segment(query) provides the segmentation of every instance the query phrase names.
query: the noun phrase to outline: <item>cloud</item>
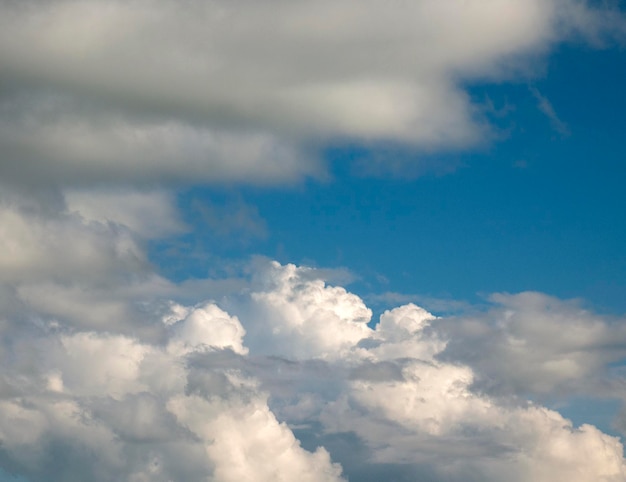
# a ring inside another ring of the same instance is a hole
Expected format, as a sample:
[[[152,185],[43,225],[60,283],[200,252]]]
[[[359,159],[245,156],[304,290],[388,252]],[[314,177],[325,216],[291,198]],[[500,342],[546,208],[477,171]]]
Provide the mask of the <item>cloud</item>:
[[[0,233],[0,280],[59,279],[74,280],[81,277],[106,280],[119,276],[124,276],[129,269],[139,272],[147,270],[147,260],[142,250],[130,233],[113,225],[89,221],[74,213],[69,213],[64,209],[41,211],[38,206],[34,209],[30,206],[22,204],[18,197],[8,200],[0,201],[0,219],[3,229]]]
[[[594,9],[580,0],[507,0],[443,3],[432,0],[410,2],[352,1],[287,2],[280,0],[231,2],[119,1],[30,0],[22,2],[4,2],[0,8],[0,129],[1,175],[10,182],[73,184],[107,182],[231,182],[270,183],[291,182],[305,176],[325,175],[318,153],[328,143],[356,141],[370,146],[382,143],[401,144],[417,150],[445,150],[471,147],[489,138],[489,126],[463,88],[464,80],[502,80],[533,71],[531,60],[576,33],[593,40],[625,30],[619,11]]]
[[[564,137],[569,136],[571,133],[566,123],[562,121],[556,113],[552,104],[552,103],[535,88],[531,86],[530,91],[537,101],[538,105],[537,106],[540,111],[548,118],[554,130]]]
[[[186,305],[171,300],[178,290],[155,283],[130,281],[107,295],[130,311],[104,311],[102,316],[121,318],[103,324],[82,322],[91,299],[83,295],[62,297],[66,314],[55,313],[49,305],[65,284],[51,279],[46,286],[18,277],[12,282],[27,317],[3,309],[0,351],[0,460],[2,467],[31,481],[104,480],[156,481],[179,480],[304,480],[309,481],[370,480],[366,474],[395,473],[399,480],[468,481],[548,481],[564,477],[577,482],[623,480],[626,474],[621,442],[590,425],[576,426],[556,412],[508,392],[475,390],[486,375],[517,387],[523,385],[540,392],[547,384],[572,383],[592,378],[619,355],[606,346],[607,339],[620,347],[619,328],[571,303],[536,294],[494,295],[492,309],[456,319],[438,318],[412,303],[384,312],[374,330],[367,325],[372,313],[358,297],[340,287],[327,285],[315,269],[256,261],[252,278],[240,292],[228,294],[217,303],[205,299]],[[509,341],[525,340],[536,359],[521,358]],[[483,357],[469,357],[459,346],[477,346]],[[89,290],[102,281],[83,275]],[[558,367],[582,365],[575,373]],[[530,364],[536,376],[533,381],[524,365]]]
[[[180,215],[175,208],[175,200],[172,193],[161,191],[107,190],[70,190],[63,193],[68,212],[75,212],[88,222],[113,223],[127,228],[143,238],[160,238],[184,232],[186,227],[180,219]]]
[[[0,148],[3,154],[1,167],[4,179],[21,184],[35,186],[54,184],[62,186],[107,183],[167,183],[174,184],[230,182],[246,180],[260,184],[269,184],[292,181],[300,177],[321,175],[320,168],[305,152],[297,148],[288,140],[281,140],[271,133],[246,130],[242,132],[196,124],[172,115],[156,118],[138,118],[132,113],[110,113],[106,107],[92,106],[85,108],[78,101],[35,93],[0,99]]]
[[[202,440],[208,441],[207,454],[215,463],[214,480],[232,482],[244,480],[273,481],[283,481],[302,480],[308,482],[329,481],[340,481],[341,470],[339,466],[331,464],[328,452],[321,447],[312,454],[301,449],[297,440],[287,426],[279,423],[263,399],[230,402],[226,407],[221,400],[208,401],[204,398],[195,396],[186,396],[171,400],[167,407],[176,416],[178,420]]]
[[[365,300],[374,304],[379,304],[385,306],[396,306],[400,304],[405,304],[416,303],[425,308],[436,313],[445,314],[449,314],[466,312],[472,309],[472,305],[467,302],[456,300],[422,295],[420,294],[407,294],[387,291],[382,293],[368,295]]]
[[[506,294],[494,294],[490,300],[495,304],[485,313],[447,320],[440,329],[452,340],[443,353],[444,359],[461,361],[472,366],[480,376],[479,386],[486,390],[521,394],[525,396],[560,394],[571,392],[593,394],[605,383],[608,366],[626,357],[626,331],[621,320],[595,314],[582,308],[577,301],[563,301],[540,293],[526,292],[514,295]]]
[[[213,348],[231,348],[235,353],[245,354],[249,351],[241,344],[245,331],[236,317],[231,317],[225,312],[213,304],[207,304],[192,310],[179,325],[170,346],[175,351],[189,352],[204,347],[208,349]],[[183,306],[178,308],[182,313],[186,311]]]
[[[327,359],[329,377],[314,377],[309,368],[305,369],[304,379],[311,380],[308,390],[300,385],[290,394],[276,395],[293,401],[291,407],[280,406],[280,413],[296,416],[294,422],[322,423],[324,433],[356,433],[369,450],[368,460],[384,464],[409,464],[417,477],[421,464],[428,463],[437,475],[435,480],[550,480],[564,475],[575,480],[621,480],[626,474],[621,445],[617,439],[605,435],[587,424],[576,428],[558,413],[536,405],[488,396],[472,391],[477,373],[468,365],[439,361],[439,355],[453,342],[437,335],[436,324],[442,322],[415,305],[406,305],[384,313],[376,329],[354,345],[353,352],[337,361]],[[354,367],[351,376],[341,382],[340,367],[346,364]],[[312,305],[318,302],[305,298],[291,298],[290,303]],[[584,455],[587,448],[595,453],[591,458]],[[578,333],[572,337],[582,340],[586,335]],[[579,324],[582,331],[586,330],[586,320]],[[454,342],[464,340],[459,333]],[[552,314],[544,308],[546,318]],[[567,345],[569,336],[561,342]],[[342,331],[338,322],[335,330]],[[302,373],[292,369],[300,377]]]
[[[214,370],[215,377],[189,378],[188,358],[230,347],[245,354],[241,345],[242,325],[211,304],[190,309],[187,318],[173,323],[169,345],[147,344],[128,336],[85,331],[72,334],[64,330],[24,334],[14,333],[16,340],[11,348],[20,349],[10,363],[4,358],[3,378],[15,393],[11,397],[5,390],[1,401],[0,434],[3,456],[18,473],[33,481],[82,480],[88,476],[94,481],[105,480],[161,481],[186,479],[231,480],[277,480],[340,481],[341,468],[331,463],[329,453],[321,448],[313,453],[303,450],[288,427],[278,422],[267,406],[266,397],[255,380],[239,374],[236,369]],[[27,363],[32,353],[38,353],[37,363]]]
[[[258,280],[260,287],[251,293],[248,308],[250,314],[254,313],[255,321],[248,342],[252,348],[267,354],[273,354],[290,358],[330,358],[339,357],[370,333],[367,324],[373,314],[361,299],[340,287],[329,287],[320,279],[308,279],[306,267],[302,272],[294,265],[290,264],[284,267],[273,261]]]
[[[577,304],[534,293],[493,295],[487,307],[463,309],[453,318],[438,318],[412,303],[384,312],[375,328],[370,327],[372,312],[356,294],[323,279],[345,280],[345,271],[316,269],[256,259],[234,279],[173,282],[158,275],[147,260],[144,241],[180,226],[171,197],[161,192],[97,191],[98,204],[81,191],[68,191],[36,198],[4,194],[0,210],[3,221],[0,294],[0,466],[31,481],[104,480],[303,480],[317,481],[360,480],[387,470],[400,478],[457,481],[546,481],[564,477],[576,481],[618,481],[626,476],[621,442],[589,425],[576,426],[556,412],[526,400],[572,393],[619,397],[623,394],[621,375],[608,367],[624,358],[626,341],[620,322],[586,311]],[[141,217],[145,206],[165,214],[146,224]],[[130,206],[126,213],[115,208],[125,198]]]

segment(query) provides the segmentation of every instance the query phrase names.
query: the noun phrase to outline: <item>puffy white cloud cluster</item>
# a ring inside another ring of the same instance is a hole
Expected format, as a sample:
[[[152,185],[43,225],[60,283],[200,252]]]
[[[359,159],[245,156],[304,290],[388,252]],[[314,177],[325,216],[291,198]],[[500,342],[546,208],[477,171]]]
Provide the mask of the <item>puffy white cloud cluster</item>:
[[[187,307],[168,298],[185,299],[182,288],[154,274],[147,261],[141,240],[181,226],[171,204],[162,193],[122,194],[118,200],[114,194],[100,193],[101,204],[83,193],[71,193],[53,203],[17,196],[2,196],[0,210],[4,223],[0,246],[2,269],[0,284],[0,474],[13,473],[29,481],[164,481],[179,480],[340,481],[341,469],[325,449],[305,450],[285,423],[278,420],[267,404],[268,393],[260,387],[258,379],[243,372],[236,362],[249,352],[242,342],[246,331],[239,320],[208,300]],[[152,215],[167,214],[148,224],[141,214],[146,208]],[[227,366],[204,361],[206,357],[225,356]],[[128,209],[117,209],[116,204],[125,202]]]
[[[12,341],[2,351],[3,371],[0,428],[4,466],[33,481],[92,480],[167,481],[171,480],[260,481],[339,481],[341,468],[331,463],[329,453],[321,448],[312,453],[304,450],[289,428],[278,421],[267,405],[267,397],[254,379],[244,376],[235,368],[203,370],[202,376],[189,377],[191,360],[210,353],[243,354],[242,337],[245,332],[238,320],[210,303],[190,309],[184,319],[168,323],[169,337],[161,344],[143,342],[131,336],[92,331],[72,331],[51,324],[38,330],[13,328]]]
[[[555,411],[496,391],[477,391],[477,383],[488,379],[541,394],[547,383],[573,382],[592,377],[621,353],[603,349],[609,339],[623,346],[617,326],[572,304],[533,294],[494,296],[494,309],[477,318],[439,319],[411,303],[383,313],[375,329],[367,325],[373,315],[360,298],[342,288],[327,285],[316,270],[271,262],[254,264],[256,272],[244,288],[215,301],[181,302],[184,287],[158,277],[142,262],[129,262],[144,259],[140,242],[146,231],[132,214],[113,221],[87,204],[75,201],[45,216],[31,205],[5,201],[1,213],[16,229],[2,237],[2,251],[24,252],[22,265],[12,268],[6,256],[0,296],[0,467],[29,481],[134,481],[208,480],[217,482],[378,480],[383,472],[396,480],[548,482],[559,478],[579,482],[614,482],[626,480],[626,466],[620,441],[590,425],[575,426]],[[461,349],[464,343],[480,352],[479,357]],[[515,350],[523,342],[528,351]],[[536,372],[533,379],[528,362]]]
[[[434,358],[390,358],[386,355],[382,360],[398,364],[402,370],[399,379],[369,379],[362,375],[353,381],[338,399],[321,413],[325,427],[331,426],[342,431],[354,431],[364,440],[377,463],[415,465],[415,470],[406,469],[407,473],[417,477],[420,464],[434,466],[435,480],[485,480],[548,481],[563,478],[579,481],[603,480],[612,481],[625,480],[626,464],[623,458],[623,448],[618,439],[603,434],[593,426],[585,425],[576,428],[556,412],[534,404],[513,403],[477,393],[471,389],[475,375],[470,366],[441,362]],[[411,334],[417,353],[424,353],[423,344],[431,345],[432,340],[426,339],[417,331]]]
[[[269,265],[259,281],[260,286],[251,295],[249,310],[249,316],[254,318],[253,330],[248,343],[256,352],[283,356],[292,359],[322,358],[329,359],[345,356],[362,339],[368,336],[370,331],[367,325],[373,315],[360,298],[340,287],[327,287],[322,279],[310,279],[307,268],[298,268],[293,265],[282,266],[275,261]]]
[[[596,9],[583,0],[400,1],[362,0],[292,2],[283,0],[211,1],[27,0],[0,4],[0,175],[15,182],[93,182],[124,179],[136,182],[241,180],[260,183],[282,182],[323,172],[314,151],[322,144],[335,141],[396,142],[424,149],[463,148],[488,138],[489,125],[463,88],[464,79],[500,79],[533,71],[531,60],[577,32],[595,40],[624,26],[618,12]]]

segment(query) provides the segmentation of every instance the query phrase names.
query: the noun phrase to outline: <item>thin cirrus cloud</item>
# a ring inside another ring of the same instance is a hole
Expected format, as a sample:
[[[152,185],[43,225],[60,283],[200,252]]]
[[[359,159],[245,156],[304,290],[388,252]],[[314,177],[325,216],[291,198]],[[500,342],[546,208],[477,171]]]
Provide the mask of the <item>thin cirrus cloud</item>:
[[[556,132],[565,137],[571,135],[570,129],[564,121],[560,119],[550,101],[535,88],[530,88],[530,91],[537,101],[537,107],[548,119],[552,127]]]
[[[29,183],[55,180],[58,184],[107,181],[160,181],[197,182],[244,181],[258,183],[288,182],[306,176],[323,176],[324,167],[316,153],[324,143],[340,141],[391,142],[428,150],[465,148],[488,140],[490,128],[463,88],[463,80],[509,78],[521,73],[533,75],[530,60],[548,51],[554,45],[578,33],[593,41],[621,28],[620,17],[613,12],[595,10],[576,0],[467,2],[461,1],[367,2],[251,2],[148,1],[120,2],[54,0],[47,2],[4,2],[0,8],[0,141],[2,178]]]

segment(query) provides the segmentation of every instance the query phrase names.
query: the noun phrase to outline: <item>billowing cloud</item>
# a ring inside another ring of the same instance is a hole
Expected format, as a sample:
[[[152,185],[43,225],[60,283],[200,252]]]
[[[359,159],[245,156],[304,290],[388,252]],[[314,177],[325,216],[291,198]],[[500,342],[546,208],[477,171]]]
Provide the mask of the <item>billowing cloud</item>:
[[[321,279],[313,279],[302,273],[293,265],[281,266],[273,261],[258,280],[260,286],[250,295],[249,314],[255,318],[254,331],[248,343],[261,353],[273,354],[293,358],[332,358],[344,355],[351,348],[368,335],[369,329],[367,325],[373,314],[361,299],[340,287],[327,287]]]
[[[275,263],[254,263],[255,274],[244,289],[216,302],[201,300],[190,306],[170,300],[180,292],[170,286],[126,281],[125,290],[109,290],[109,296],[130,310],[105,312],[110,323],[79,322],[82,309],[87,319],[88,296],[64,297],[65,314],[51,310],[49,303],[66,282],[50,279],[44,284],[17,277],[12,284],[22,315],[3,310],[0,391],[0,466],[31,481],[112,480],[310,481],[371,480],[384,472],[400,480],[469,481],[550,481],[563,478],[577,482],[616,482],[626,479],[626,463],[620,441],[590,425],[576,426],[557,412],[506,392],[476,390],[476,382],[487,376],[540,391],[554,373],[568,381],[586,378],[617,358],[600,354],[608,337],[620,344],[611,325],[574,305],[537,294],[495,295],[493,311],[463,319],[441,319],[410,303],[383,313],[374,329],[367,324],[372,314],[359,297],[318,278],[324,271]],[[516,372],[510,367],[532,362],[513,358],[515,347],[507,344],[515,334],[537,348],[537,385],[531,384],[526,371]],[[458,347],[471,335],[470,343],[483,351],[483,358],[467,357]],[[576,373],[550,370],[555,358],[561,367],[596,360]],[[84,275],[88,290],[100,283]]]
[[[578,32],[593,40],[622,27],[618,12],[594,9],[581,0],[531,0],[383,2],[379,0],[289,2],[281,0],[229,2],[172,1],[30,0],[22,2],[3,2],[0,8],[0,145],[2,178],[23,183],[75,183],[124,180],[135,182],[203,182],[240,181],[270,183],[290,181],[303,176],[324,174],[316,153],[325,143],[343,141],[398,143],[420,149],[464,148],[486,140],[490,128],[463,88],[463,80],[507,78],[533,69],[528,61]]]
[[[341,468],[332,462],[327,451],[321,448],[312,453],[304,450],[287,425],[278,421],[267,405],[267,397],[256,380],[241,373],[236,367],[206,369],[199,377],[190,372],[191,360],[215,353],[246,354],[242,339],[245,331],[238,320],[209,302],[192,308],[171,304],[166,316],[159,319],[153,309],[153,322],[162,323],[166,337],[163,341],[145,342],[133,336],[111,333],[116,325],[108,325],[95,331],[68,326],[51,317],[42,316],[38,323],[28,322],[7,327],[4,334],[12,337],[0,353],[3,362],[0,431],[2,466],[33,481],[92,480],[166,481],[171,480],[275,480],[340,481]]]

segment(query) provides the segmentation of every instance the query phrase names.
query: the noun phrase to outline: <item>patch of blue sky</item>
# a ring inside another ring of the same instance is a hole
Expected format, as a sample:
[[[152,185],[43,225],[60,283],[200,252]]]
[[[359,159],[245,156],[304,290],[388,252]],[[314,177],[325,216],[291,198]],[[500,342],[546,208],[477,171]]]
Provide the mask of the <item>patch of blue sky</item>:
[[[619,313],[626,311],[626,215],[626,188],[625,107],[626,53],[618,49],[587,50],[571,45],[560,48],[547,62],[545,76],[509,83],[468,85],[468,92],[493,125],[494,140],[471,150],[424,154],[387,147],[327,146],[325,152],[332,178],[328,181],[310,180],[294,186],[272,189],[232,187],[190,189],[179,198],[186,217],[194,230],[175,241],[193,257],[165,256],[165,249],[172,249],[172,240],[154,247],[153,253],[166,273],[180,278],[205,276],[216,267],[216,260],[234,262],[258,253],[285,262],[346,267],[354,272],[358,281],[352,288],[362,295],[374,292],[401,292],[477,302],[490,292],[535,290],[565,298],[580,297],[601,311]],[[238,206],[253,206],[253,218],[243,219],[229,231],[216,232],[198,207],[204,203],[217,208],[226,220]],[[391,170],[375,176],[363,171],[363,159],[393,166]],[[547,113],[542,101],[548,102],[559,124]]]
[[[617,417],[622,407],[622,401],[614,398],[605,399],[579,396],[580,397],[573,397],[553,403],[546,403],[547,407],[557,411],[566,418],[570,419],[576,427],[585,424],[594,425],[603,432],[615,437],[623,437],[623,433],[615,426],[618,422]]]

